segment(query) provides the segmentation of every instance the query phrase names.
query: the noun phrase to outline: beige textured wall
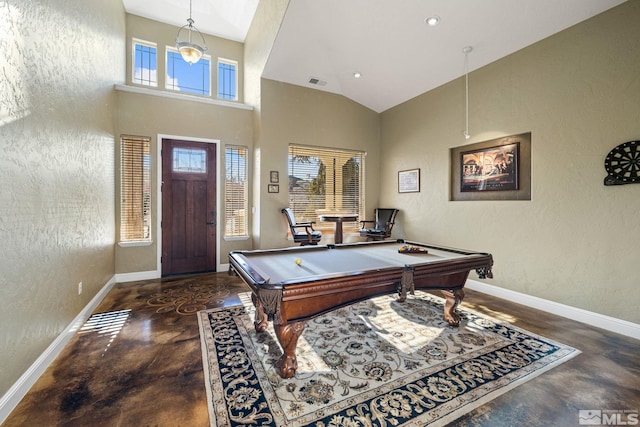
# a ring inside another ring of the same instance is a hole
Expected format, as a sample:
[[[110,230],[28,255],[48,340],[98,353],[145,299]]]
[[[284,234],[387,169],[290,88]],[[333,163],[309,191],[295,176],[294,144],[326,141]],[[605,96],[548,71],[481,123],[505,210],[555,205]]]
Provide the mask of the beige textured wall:
[[[280,210],[288,205],[287,176],[287,161],[288,147],[290,143],[316,146],[360,150],[367,152],[365,163],[366,175],[365,190],[367,212],[378,206],[380,191],[378,168],[380,163],[379,128],[380,115],[342,96],[320,91],[263,79],[261,92],[262,100],[262,130],[258,156],[260,164],[259,178],[260,204],[256,206],[256,219],[260,221],[260,248],[286,247],[293,244],[286,237],[287,227]],[[269,171],[279,171],[280,178],[280,193],[268,193]]]
[[[245,78],[244,83],[246,95],[245,96],[245,102],[253,106],[259,111],[260,92],[261,76],[267,61],[276,36],[289,3],[289,0],[271,0],[267,1],[260,1],[253,19],[244,44],[244,48]]]
[[[114,166],[113,83],[124,82],[124,37],[125,15],[122,3],[115,1],[88,2],[83,0],[51,1],[22,0],[0,2],[0,52],[2,75],[0,82],[0,233],[0,394],[4,394],[101,288],[112,278],[114,271]],[[84,294],[78,296],[78,284],[83,281]]]
[[[252,154],[251,183],[253,196],[251,202],[252,207],[260,206],[262,202],[262,193],[261,168],[262,122],[261,88],[262,82],[261,76],[284,15],[290,0],[270,0],[268,1],[260,1],[245,41],[245,79],[244,83],[245,91],[245,102],[253,107],[253,126],[254,150]],[[260,247],[261,237],[261,222],[258,215],[252,215],[251,230],[253,242],[253,247]]]
[[[119,91],[117,97],[117,135],[127,134],[151,137],[152,143],[151,147],[152,159],[151,171],[152,191],[152,235],[153,243],[149,246],[124,247],[116,246],[116,270],[117,274],[153,271],[160,269],[157,264],[158,238],[160,231],[157,227],[157,199],[159,195],[157,187],[157,176],[160,159],[157,155],[157,134],[172,135],[188,138],[200,138],[220,141],[221,167],[218,171],[218,181],[220,192],[223,188],[224,178],[224,144],[244,145],[252,150],[252,120],[251,111],[222,106]],[[131,70],[131,41],[132,37],[157,43],[158,59],[158,88],[153,88],[164,92],[165,76],[164,50],[166,45],[174,45],[177,27],[164,24],[127,13],[126,17],[127,29],[126,45],[127,51],[127,70]],[[239,82],[243,79],[243,47],[241,43],[206,35],[207,54],[211,55],[212,93],[217,86],[216,65],[218,57],[239,61]],[[223,216],[218,212],[218,236],[220,240],[220,251],[217,258],[226,265],[229,251],[239,249],[251,249],[250,239],[227,241],[223,239]],[[119,183],[120,168],[116,161],[116,183]],[[239,95],[242,96],[243,86],[239,83]],[[127,72],[127,81],[131,81],[131,71]],[[116,212],[119,212],[120,204],[116,200]],[[116,217],[116,226],[119,226],[119,217]],[[119,155],[119,147],[116,147],[116,155]]]
[[[153,242],[152,246],[132,247],[116,247],[116,273],[151,271],[157,270],[157,249],[158,235],[157,220],[159,216],[157,209],[157,199],[159,195],[157,187],[157,176],[160,160],[157,155],[157,134],[172,135],[188,138],[200,138],[220,141],[220,167],[218,171],[218,187],[221,192],[224,188],[224,144],[242,145],[252,149],[251,111],[240,109],[157,97],[149,95],[124,92],[119,91],[117,99],[117,134],[127,134],[149,136],[152,141],[151,147],[152,159],[151,171],[152,191],[152,230]],[[219,261],[226,265],[229,251],[239,249],[251,249],[250,239],[226,241],[223,238],[223,216],[218,212],[218,236],[220,243]],[[116,164],[116,173],[119,174],[119,165]],[[116,212],[119,208],[119,201],[116,201]]]
[[[494,285],[640,324],[639,301],[640,184],[605,187],[603,161],[608,152],[617,145],[640,137],[640,1],[629,1],[616,8],[472,73],[470,77],[470,140],[465,142],[464,79],[459,79],[382,114],[382,202],[402,208],[398,232],[417,240],[492,252],[495,259],[495,279],[487,281]],[[532,131],[532,201],[449,201],[449,148],[528,131]],[[422,191],[417,194],[398,194],[395,188],[397,171],[417,167],[422,170]],[[473,52],[468,59],[473,64]]]

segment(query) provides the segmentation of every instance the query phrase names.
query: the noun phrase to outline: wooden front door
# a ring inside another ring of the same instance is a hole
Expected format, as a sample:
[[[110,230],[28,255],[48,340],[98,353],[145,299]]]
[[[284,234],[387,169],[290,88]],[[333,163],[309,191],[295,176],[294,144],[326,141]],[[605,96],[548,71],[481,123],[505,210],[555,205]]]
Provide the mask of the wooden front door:
[[[216,205],[216,144],[208,143],[163,139],[162,144],[162,272],[163,276],[177,274],[216,271],[217,218]]]

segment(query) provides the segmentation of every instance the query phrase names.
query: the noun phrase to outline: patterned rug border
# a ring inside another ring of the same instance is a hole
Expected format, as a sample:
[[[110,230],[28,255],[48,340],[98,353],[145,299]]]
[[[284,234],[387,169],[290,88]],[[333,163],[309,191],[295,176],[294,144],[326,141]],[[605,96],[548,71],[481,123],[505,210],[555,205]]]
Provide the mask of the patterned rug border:
[[[524,375],[517,370],[491,382],[491,386],[484,384],[463,395],[457,396],[465,402],[456,409],[444,404],[430,411],[432,422],[421,418],[410,419],[402,424],[391,424],[396,427],[443,426],[469,412],[524,383],[581,354],[580,350],[531,332],[490,316],[465,307],[459,307],[458,310],[463,319],[473,315],[488,320],[509,330],[538,339],[558,348],[552,355],[545,356],[526,366],[532,370]],[[217,419],[229,419],[227,412],[227,402],[222,398],[217,398],[213,395],[224,396],[224,391],[221,383],[212,383],[211,369],[218,369],[217,362],[213,365],[210,360],[210,353],[207,341],[207,331],[212,339],[213,335],[208,314],[223,311],[238,311],[237,315],[247,316],[246,308],[244,304],[203,310],[197,313],[201,343],[202,356],[210,422],[210,427],[219,427],[237,425],[241,424],[218,424]],[[264,385],[262,381],[267,375],[260,363],[253,368],[264,392]],[[433,303],[442,305],[445,300],[431,294],[418,292],[427,297]],[[442,364],[439,373],[460,363],[454,359],[450,365]],[[323,420],[319,419],[308,424],[294,424],[299,426],[306,425],[325,426]],[[248,340],[246,333],[239,332],[243,337],[245,345]],[[391,391],[397,389],[396,385],[387,385]],[[485,392],[485,388],[493,388],[497,385],[497,389]],[[246,305],[247,298],[241,298]]]

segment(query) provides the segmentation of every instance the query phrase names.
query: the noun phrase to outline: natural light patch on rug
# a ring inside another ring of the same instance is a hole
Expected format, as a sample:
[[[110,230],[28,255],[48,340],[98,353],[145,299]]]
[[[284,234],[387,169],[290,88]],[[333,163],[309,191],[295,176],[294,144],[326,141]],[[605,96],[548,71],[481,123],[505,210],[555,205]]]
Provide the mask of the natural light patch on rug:
[[[374,298],[345,307],[308,321],[297,345],[298,369],[294,378],[282,379],[273,366],[282,353],[271,324],[267,332],[256,333],[253,326],[254,308],[248,294],[241,295],[242,306],[209,310],[198,313],[212,426],[258,425],[263,426],[407,426],[438,425],[454,419],[525,381],[578,354],[577,350],[465,309],[458,309],[463,319],[459,328],[450,327],[442,318],[443,300],[422,291],[400,303],[391,295]]]

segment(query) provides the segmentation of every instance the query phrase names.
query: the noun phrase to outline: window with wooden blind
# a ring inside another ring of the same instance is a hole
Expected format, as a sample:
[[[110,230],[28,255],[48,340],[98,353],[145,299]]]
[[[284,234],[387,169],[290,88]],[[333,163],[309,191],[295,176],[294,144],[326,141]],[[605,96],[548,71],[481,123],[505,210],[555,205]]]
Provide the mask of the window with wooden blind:
[[[121,213],[120,242],[151,242],[151,199],[150,168],[151,164],[150,153],[150,137],[121,136]]]
[[[334,229],[334,224],[319,222],[318,216],[324,214],[348,214],[357,215],[362,219],[365,207],[363,187],[364,177],[364,152],[294,145],[290,145],[288,156],[289,206],[293,211],[297,222],[316,221],[315,228],[323,230],[323,233],[331,233]],[[354,231],[358,228],[358,222],[344,223],[345,232]]]
[[[248,236],[248,182],[247,163],[248,151],[247,147],[239,146],[225,146],[225,237],[244,237]]]

